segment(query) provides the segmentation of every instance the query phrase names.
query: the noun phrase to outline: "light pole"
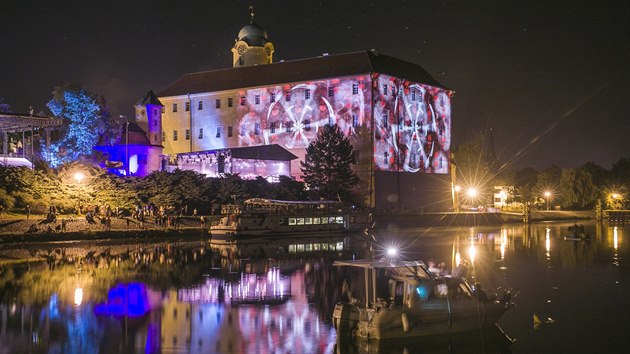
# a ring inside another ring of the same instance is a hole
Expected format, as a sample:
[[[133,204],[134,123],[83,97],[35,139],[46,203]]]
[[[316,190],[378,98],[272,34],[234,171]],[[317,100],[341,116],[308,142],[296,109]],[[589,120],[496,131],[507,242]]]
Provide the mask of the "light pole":
[[[125,131],[126,133],[125,158],[126,176],[129,176],[130,171],[129,166],[129,122],[130,121],[126,120],[126,127]]]
[[[549,198],[551,195],[552,194],[548,191],[547,190],[544,194],[546,199],[546,210],[549,211]]]

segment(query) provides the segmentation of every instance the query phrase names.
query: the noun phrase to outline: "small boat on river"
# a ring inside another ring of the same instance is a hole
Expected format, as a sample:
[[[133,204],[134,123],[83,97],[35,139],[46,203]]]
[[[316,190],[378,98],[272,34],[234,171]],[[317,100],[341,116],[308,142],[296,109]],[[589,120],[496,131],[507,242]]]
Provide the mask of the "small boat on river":
[[[317,201],[288,201],[257,198],[247,200],[241,205],[231,205],[226,207],[224,211],[225,216],[210,226],[210,232],[213,239],[235,239],[251,237],[271,236],[275,237],[290,236],[327,236],[340,235],[350,228],[349,216],[340,202],[323,200]]]
[[[333,321],[339,336],[350,336],[367,340],[381,340],[461,333],[495,326],[500,317],[513,306],[511,290],[496,290],[494,296],[488,297],[478,284],[476,289],[463,278],[434,277],[422,261],[362,260],[353,261],[335,261],[334,266],[363,270],[363,277],[352,276],[353,284],[344,283],[344,292],[350,301],[337,303],[333,313]],[[353,292],[360,293],[357,298]]]

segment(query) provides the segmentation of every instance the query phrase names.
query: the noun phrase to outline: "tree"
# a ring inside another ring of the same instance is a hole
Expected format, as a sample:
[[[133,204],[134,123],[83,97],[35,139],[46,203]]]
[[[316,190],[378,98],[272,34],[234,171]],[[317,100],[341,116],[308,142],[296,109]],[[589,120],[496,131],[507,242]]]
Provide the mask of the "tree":
[[[10,104],[5,103],[3,97],[0,97],[0,113],[11,113],[13,112],[11,107]]]
[[[571,208],[583,209],[594,206],[596,198],[596,189],[593,183],[593,178],[590,172],[584,168],[577,167],[579,168],[563,169],[560,180],[560,191],[562,198],[561,205],[565,208]]]
[[[495,176],[492,170],[492,166],[495,161],[493,156],[489,156],[486,145],[487,136],[482,132],[477,132],[471,139],[461,143],[453,154],[453,158],[454,162],[457,167],[457,177],[458,181],[462,181],[465,188],[471,188],[491,190]]]
[[[117,120],[112,118],[108,112],[103,98],[80,88],[65,85],[64,87],[56,87],[52,98],[46,105],[55,117],[62,118],[67,125],[65,133],[60,140],[42,148],[42,156],[54,167],[66,162],[70,162],[93,156],[93,148],[98,142],[102,135],[111,135],[105,138],[112,138],[111,130],[120,128]]]
[[[318,133],[316,140],[309,145],[306,150],[305,160],[301,164],[301,169],[305,183],[321,197],[328,199],[336,199],[339,197],[347,197],[351,189],[358,183],[359,179],[356,174],[352,171],[352,165],[354,161],[354,154],[351,142],[347,139],[336,125],[325,125],[323,129]]]

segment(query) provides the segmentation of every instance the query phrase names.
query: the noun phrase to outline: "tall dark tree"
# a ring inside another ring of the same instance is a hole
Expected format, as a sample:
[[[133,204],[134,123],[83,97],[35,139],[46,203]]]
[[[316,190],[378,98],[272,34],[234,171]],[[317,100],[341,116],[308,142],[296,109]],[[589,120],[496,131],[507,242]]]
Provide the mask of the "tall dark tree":
[[[352,169],[352,165],[354,161],[354,154],[352,145],[348,138],[345,137],[339,128],[335,125],[325,125],[318,135],[316,140],[309,145],[306,150],[305,160],[301,164],[301,169],[305,183],[307,183],[310,189],[314,191],[317,196],[328,199],[347,198],[351,189],[358,183],[359,179]]]
[[[460,144],[453,154],[453,160],[457,167],[457,174],[458,184],[461,183],[464,187],[485,188],[491,189],[494,182],[495,175],[492,170],[492,166],[495,161],[494,155],[488,151],[488,141],[486,133],[479,131],[472,138]]]

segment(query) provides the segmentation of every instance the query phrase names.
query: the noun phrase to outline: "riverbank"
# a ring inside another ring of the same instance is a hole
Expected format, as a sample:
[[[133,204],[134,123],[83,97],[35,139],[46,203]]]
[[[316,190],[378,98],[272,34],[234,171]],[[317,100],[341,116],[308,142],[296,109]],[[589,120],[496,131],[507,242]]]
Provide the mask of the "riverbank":
[[[207,223],[202,225],[199,217],[180,217],[178,227],[163,227],[155,225],[152,220],[143,222],[130,218],[111,218],[109,226],[99,222],[93,223],[88,222],[84,217],[59,216],[55,222],[48,222],[44,216],[40,215],[32,216],[28,219],[20,215],[6,215],[0,221],[0,244],[7,243],[34,242],[53,242],[83,240],[121,239],[142,239],[175,238],[185,235],[189,236],[209,237]]]
[[[181,236],[192,237],[190,236],[209,237],[208,226],[211,221],[220,216],[206,217],[206,224],[202,225],[199,217],[186,216],[180,218],[178,227],[167,228],[155,225],[151,220],[142,223],[132,218],[112,218],[110,226],[99,223],[89,223],[84,217],[75,217],[61,216],[55,222],[49,223],[43,215],[32,216],[28,219],[21,215],[5,215],[4,219],[0,219],[0,244],[28,242],[52,242],[84,240],[121,239],[143,239],[176,238]],[[383,212],[374,214],[375,228],[434,227],[461,226],[492,226],[510,223],[522,223],[522,214],[505,212],[497,213],[483,213],[473,212],[421,214],[410,212]],[[595,215],[593,211],[531,211],[530,222],[586,220],[594,219]]]
[[[420,214],[402,211],[404,212],[386,213],[376,213],[375,218],[377,228],[402,227],[436,227],[459,226],[494,226],[509,223],[523,223],[523,213],[500,212],[496,213],[462,212],[432,213],[426,214]],[[557,211],[532,211],[530,214],[530,222],[559,221],[586,220],[595,219],[595,211]]]

